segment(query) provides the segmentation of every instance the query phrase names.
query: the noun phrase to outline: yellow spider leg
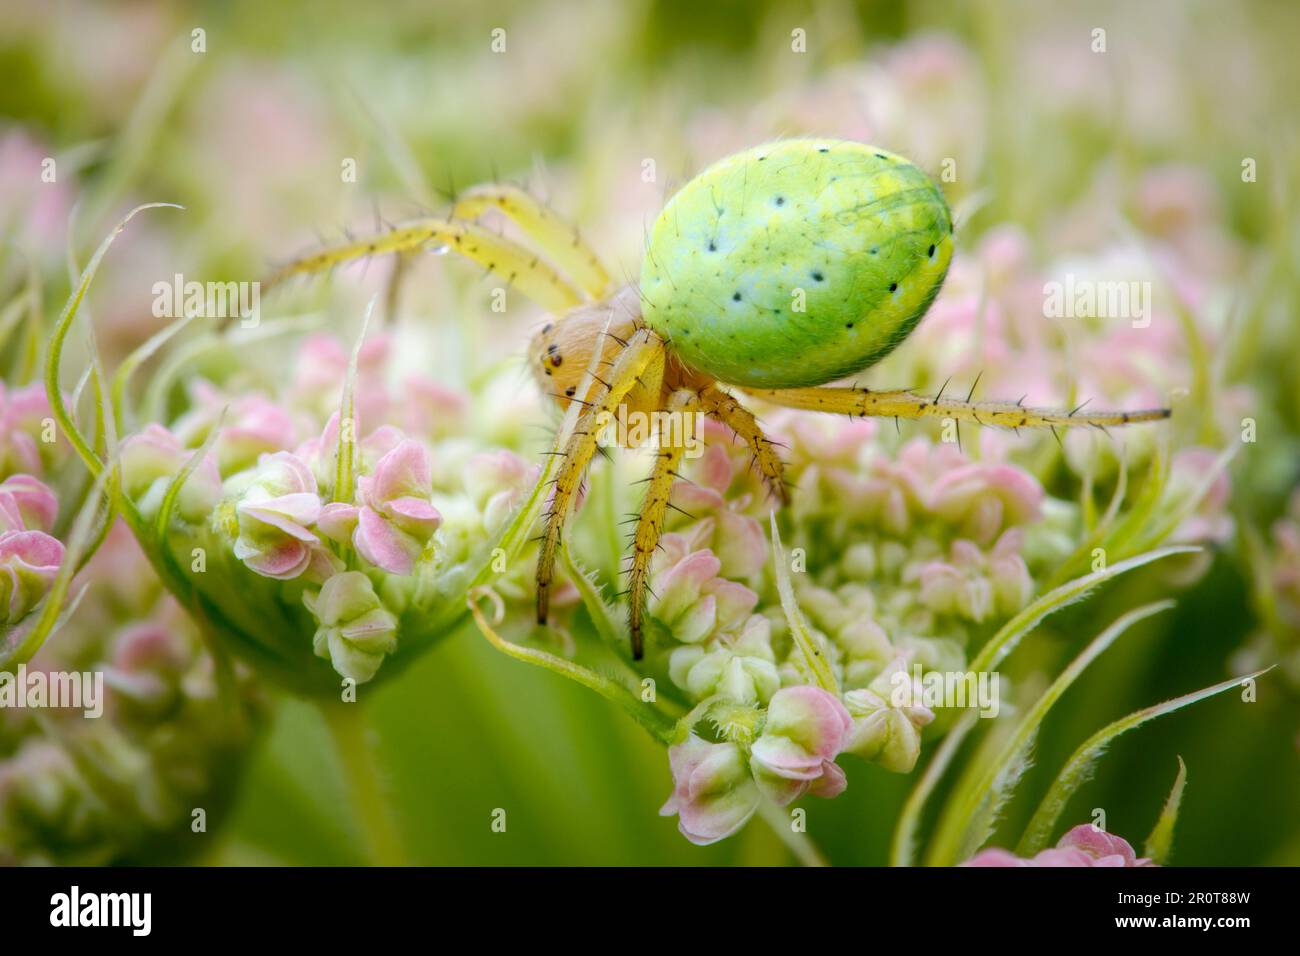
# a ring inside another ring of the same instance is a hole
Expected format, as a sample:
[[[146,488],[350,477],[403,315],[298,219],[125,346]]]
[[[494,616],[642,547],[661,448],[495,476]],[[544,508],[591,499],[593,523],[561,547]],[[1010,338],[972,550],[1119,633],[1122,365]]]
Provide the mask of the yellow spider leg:
[[[545,625],[549,611],[549,593],[557,550],[567,513],[585,471],[596,451],[601,433],[631,389],[641,382],[651,394],[656,393],[662,378],[665,356],[662,341],[648,329],[641,329],[630,339],[611,369],[609,381],[596,383],[604,395],[597,400],[598,389],[594,389],[587,396],[590,402],[579,419],[563,450],[563,458],[554,480],[554,489],[539,552],[537,568],[537,621]]]
[[[863,388],[837,387],[814,387],[781,390],[745,389],[748,394],[782,406],[856,416],[891,417],[912,419],[929,418],[947,418],[1015,429],[1023,427],[1096,426],[1123,425],[1167,419],[1172,412],[1166,408],[1125,411],[1084,411],[1081,407],[1071,411],[1033,408],[1014,403],[972,401],[939,397],[927,398],[908,391],[873,391]]]
[[[263,287],[270,287],[296,275],[325,272],[339,264],[373,255],[412,252],[428,246],[446,246],[503,277],[536,303],[551,312],[561,314],[582,303],[583,295],[540,257],[518,244],[476,224],[444,219],[423,219],[398,225],[386,232],[343,243],[300,258],[281,267],[263,282]]]
[[[726,425],[750,446],[760,473],[771,491],[782,505],[789,503],[789,494],[783,478],[783,464],[772,443],[766,436],[754,415],[731,395],[712,383],[700,390],[699,397],[705,413]]]
[[[645,595],[648,585],[650,566],[662,532],[672,486],[688,444],[695,437],[687,431],[694,428],[694,415],[701,407],[700,397],[684,388],[673,393],[668,404],[668,410],[683,423],[681,428],[669,427],[661,430],[659,435],[660,451],[656,458],[634,536],[634,549],[629,574],[630,609],[629,618],[633,659],[639,660],[643,653],[643,620]]]
[[[488,184],[472,188],[460,196],[452,210],[452,215],[458,219],[473,220],[489,208],[496,208],[516,223],[562,271],[566,273],[595,300],[603,299],[610,290],[610,275],[595,253],[582,239],[577,229],[527,192],[512,185]]]

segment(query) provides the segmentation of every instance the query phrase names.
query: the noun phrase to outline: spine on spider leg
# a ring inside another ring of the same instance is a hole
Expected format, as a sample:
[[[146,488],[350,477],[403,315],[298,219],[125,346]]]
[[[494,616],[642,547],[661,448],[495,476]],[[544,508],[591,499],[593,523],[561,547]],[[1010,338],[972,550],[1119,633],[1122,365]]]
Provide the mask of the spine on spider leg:
[[[1170,417],[1171,410],[1166,408],[1131,410],[1087,410],[1081,405],[1072,410],[1030,407],[1015,403],[938,398],[932,400],[910,396],[887,398],[888,393],[868,393],[869,397],[864,415],[902,415],[890,408],[900,402],[924,406],[920,417],[937,417],[1014,429],[1092,426],[1101,428],[1163,420]],[[870,410],[877,397],[883,398],[884,411]]]
[[[931,399],[908,391],[875,391],[859,388],[810,388],[785,390],[748,390],[751,394],[783,406],[865,417],[893,417],[902,419],[943,418],[1013,429],[1092,426],[1101,428],[1157,421],[1170,418],[1169,408],[1105,411],[1087,410],[1081,405],[1072,410],[1036,408],[1017,403],[978,401],[945,398],[942,394]]]

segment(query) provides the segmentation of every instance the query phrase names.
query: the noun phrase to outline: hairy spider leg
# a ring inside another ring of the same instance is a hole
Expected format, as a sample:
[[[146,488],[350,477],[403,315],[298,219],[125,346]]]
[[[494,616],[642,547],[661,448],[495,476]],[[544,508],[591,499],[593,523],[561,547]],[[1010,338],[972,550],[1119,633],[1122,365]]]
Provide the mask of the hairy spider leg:
[[[633,387],[641,383],[649,394],[658,393],[662,379],[666,354],[662,341],[650,329],[640,329],[627,343],[612,366],[608,382],[600,381],[597,388],[588,393],[589,402],[566,443],[555,479],[537,564],[537,621],[545,625],[549,612],[549,594],[557,551],[567,514],[586,469],[597,449],[600,435],[605,423],[612,420],[621,404]]]
[[[272,273],[262,284],[268,288],[296,275],[325,272],[340,264],[374,255],[415,252],[427,247],[447,247],[501,276],[540,306],[558,315],[568,311],[585,301],[582,292],[538,255],[519,244],[474,223],[432,218],[400,224],[385,232],[339,244],[289,262]]]
[[[577,227],[556,213],[528,192],[510,184],[484,184],[472,188],[459,196],[451,212],[453,217],[464,220],[476,219],[489,208],[495,208],[512,220],[563,273],[594,300],[604,299],[611,291],[610,274],[593,249],[583,240]]]
[[[920,396],[908,390],[878,391],[854,387],[813,387],[778,390],[744,388],[745,393],[781,406],[862,417],[892,417],[914,419],[938,417],[1015,429],[1023,427],[1089,426],[1106,427],[1169,419],[1171,412],[1166,408],[1126,411],[1083,411],[1081,407],[1070,411],[1027,407],[1017,403],[974,401]]]
[[[651,563],[662,533],[672,488],[689,441],[698,437],[687,433],[694,425],[694,413],[701,410],[702,404],[699,394],[687,389],[679,389],[669,397],[668,410],[681,416],[683,428],[660,429],[659,440],[660,449],[656,457],[636,526],[630,565],[628,569],[630,603],[629,622],[633,660],[639,660],[643,654],[643,616]]]
[[[703,409],[706,414],[725,425],[749,445],[759,471],[770,491],[783,506],[789,503],[789,493],[783,478],[783,463],[770,440],[766,436],[754,415],[732,395],[713,384],[709,384],[699,390],[699,398]]]

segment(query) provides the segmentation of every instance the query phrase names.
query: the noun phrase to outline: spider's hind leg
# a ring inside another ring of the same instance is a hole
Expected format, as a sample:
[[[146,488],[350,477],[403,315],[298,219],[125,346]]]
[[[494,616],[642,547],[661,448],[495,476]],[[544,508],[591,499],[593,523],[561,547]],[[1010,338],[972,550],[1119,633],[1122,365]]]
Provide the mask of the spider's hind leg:
[[[921,396],[909,391],[876,391],[853,387],[814,387],[779,390],[745,389],[747,393],[775,404],[794,408],[863,417],[890,417],[911,419],[936,418],[1016,429],[1020,428],[1085,426],[1106,427],[1162,420],[1171,416],[1168,408],[1127,411],[1086,411],[1080,406],[1071,411],[1028,407],[1018,403],[989,402]]]
[[[681,427],[669,426],[659,432],[659,449],[648,483],[647,492],[637,521],[630,564],[628,569],[630,602],[629,619],[633,660],[642,658],[645,597],[648,586],[650,566],[661,537],[672,488],[687,447],[701,437],[693,433],[695,426],[695,413],[701,409],[700,396],[687,389],[679,389],[669,398],[668,409],[672,421],[680,420]]]

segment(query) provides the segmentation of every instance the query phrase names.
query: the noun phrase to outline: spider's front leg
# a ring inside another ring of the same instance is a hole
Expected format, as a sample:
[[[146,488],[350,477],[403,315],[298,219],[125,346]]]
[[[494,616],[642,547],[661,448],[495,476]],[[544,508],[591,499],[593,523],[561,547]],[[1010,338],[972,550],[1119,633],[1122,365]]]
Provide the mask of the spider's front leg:
[[[1016,403],[975,401],[938,397],[928,398],[906,390],[878,391],[854,387],[814,387],[777,390],[745,388],[746,393],[781,406],[862,417],[927,418],[946,418],[1014,429],[1023,427],[1114,426],[1161,420],[1172,414],[1168,408],[1127,411],[1085,411],[1081,406],[1071,411],[1035,408]]]
[[[583,241],[577,228],[525,190],[509,184],[486,184],[474,187],[459,196],[452,210],[453,217],[468,220],[475,219],[489,208],[495,208],[508,217],[530,238],[536,243],[544,254],[594,300],[603,299],[610,291],[609,272],[594,251]]]
[[[567,514],[586,469],[597,449],[600,435],[605,423],[611,420],[632,389],[640,383],[649,394],[657,394],[664,371],[665,353],[662,341],[652,331],[643,328],[634,334],[613,364],[608,382],[597,379],[596,387],[587,393],[590,400],[563,449],[563,457],[553,483],[553,493],[542,538],[537,567],[537,621],[545,625],[549,612],[549,596],[556,555]]]
[[[700,437],[693,434],[696,413],[702,409],[701,397],[688,389],[680,389],[671,396],[668,405],[671,421],[681,421],[681,427],[661,428],[658,439],[660,447],[648,484],[646,495],[638,517],[634,538],[634,549],[628,571],[630,602],[629,620],[633,660],[639,660],[643,654],[643,615],[651,562],[662,534],[673,483],[688,446]]]
[[[526,248],[475,223],[447,219],[429,218],[400,224],[385,232],[341,243],[288,262],[263,281],[263,288],[268,289],[294,276],[327,272],[339,265],[371,256],[393,253],[412,253],[430,247],[446,247],[501,276],[542,307],[556,314],[562,314],[584,302],[582,292],[540,257]]]

